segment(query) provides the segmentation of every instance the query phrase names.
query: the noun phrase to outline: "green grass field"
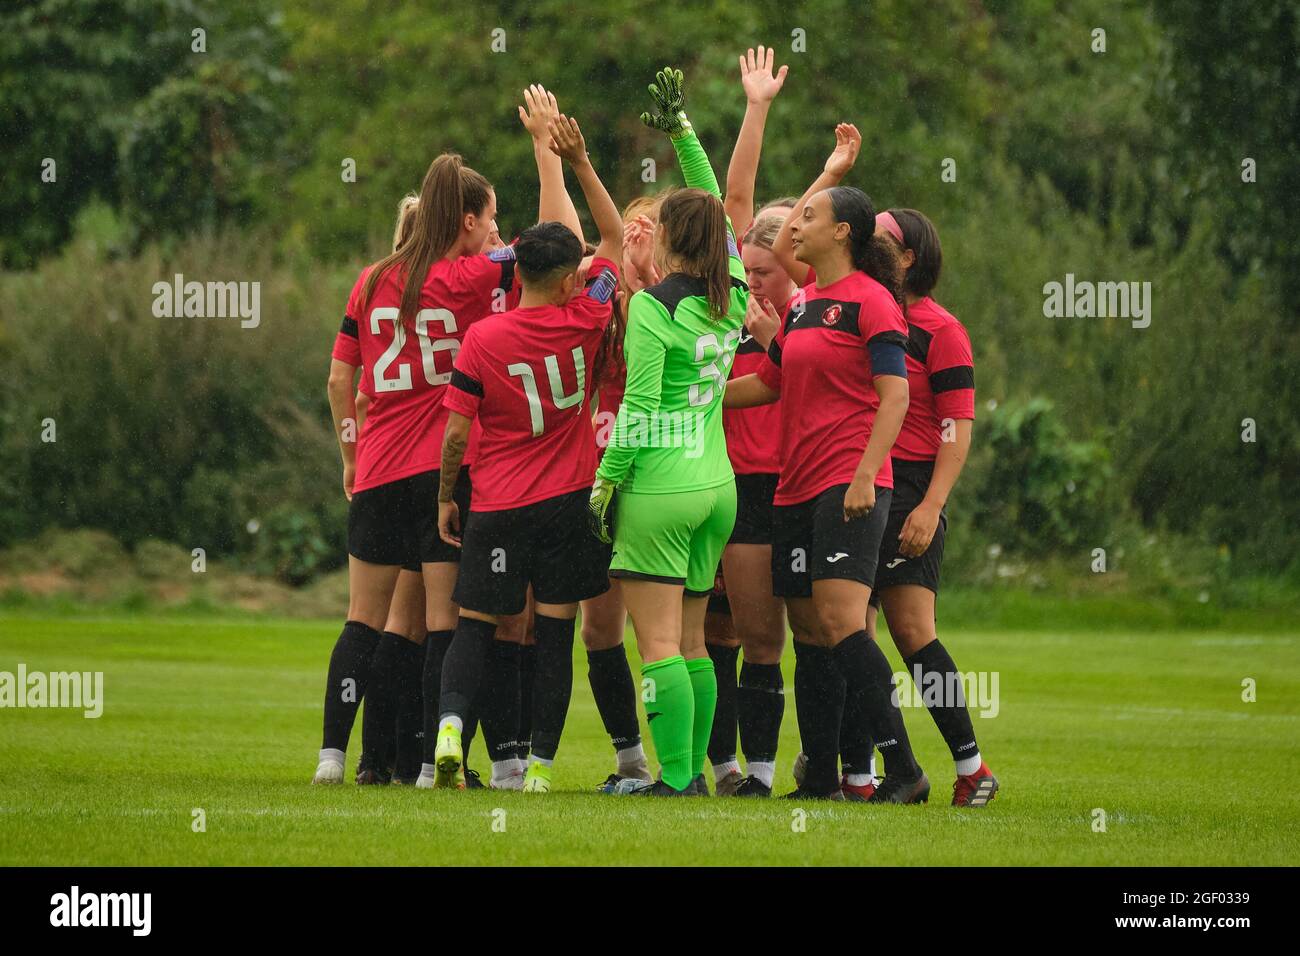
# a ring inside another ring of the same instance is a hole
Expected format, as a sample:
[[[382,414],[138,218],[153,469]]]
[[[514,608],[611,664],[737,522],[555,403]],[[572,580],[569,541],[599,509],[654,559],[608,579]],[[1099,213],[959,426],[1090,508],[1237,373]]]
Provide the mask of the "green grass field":
[[[406,788],[310,787],[319,737],[322,681],[338,623],[174,616],[88,616],[13,611],[0,617],[0,671],[104,671],[105,710],[97,721],[72,710],[0,709],[0,865],[468,864],[545,865],[618,864],[654,865],[1295,864],[1300,860],[1300,642],[1293,631],[1048,629],[1021,631],[946,630],[942,635],[962,669],[999,672],[999,714],[974,721],[982,749],[1003,784],[999,798],[985,811],[958,811],[948,806],[952,762],[928,715],[919,707],[906,713],[914,744],[935,785],[930,805],[920,807],[794,806],[784,800],[624,800],[587,792],[612,769],[612,754],[587,687],[585,657],[575,657],[575,691],[552,794],[430,792]],[[789,790],[789,765],[798,748],[792,697],[788,697],[776,792]],[[1242,679],[1257,681],[1257,703],[1242,702]],[[348,762],[349,780],[359,751],[359,721]],[[191,828],[195,808],[205,811],[206,832]],[[1106,811],[1105,832],[1094,831],[1094,808]],[[487,768],[479,739],[470,765]]]

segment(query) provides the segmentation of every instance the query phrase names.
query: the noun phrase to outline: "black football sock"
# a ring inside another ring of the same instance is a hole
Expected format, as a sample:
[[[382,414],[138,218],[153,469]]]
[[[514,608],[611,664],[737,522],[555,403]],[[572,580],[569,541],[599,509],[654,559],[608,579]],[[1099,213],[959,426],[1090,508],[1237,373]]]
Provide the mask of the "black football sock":
[[[780,729],[784,711],[783,675],[779,664],[765,665],[746,662],[741,665],[737,690],[737,711],[741,748],[748,763],[769,763],[775,761],[778,748]]]
[[[714,665],[717,685],[717,699],[707,751],[709,762],[715,767],[735,761],[737,748],[737,686],[736,667],[739,648],[708,643],[706,649]]]
[[[357,712],[364,695],[372,658],[380,638],[379,632],[357,621],[347,621],[333,649],[329,663],[324,705],[322,749],[346,750]]]
[[[425,647],[404,638],[398,646],[394,668],[396,695],[396,744],[394,774],[401,779],[408,779],[419,774],[421,760],[422,730],[422,675],[425,657]]]
[[[961,675],[946,648],[936,639],[905,660],[908,671],[930,714],[948,746],[955,762],[978,755],[978,747],[966,703]]]
[[[867,774],[871,772],[871,764],[875,745],[871,730],[871,720],[864,695],[846,693],[845,704],[840,735],[840,751],[843,774]]]
[[[595,702],[605,728],[616,752],[641,743],[637,710],[637,696],[624,645],[620,644],[614,647],[588,652],[589,680]]]
[[[495,762],[513,759],[517,753],[520,712],[519,677],[519,644],[494,639],[476,707],[480,715],[485,744],[490,762]]]
[[[533,692],[536,674],[536,644],[526,644],[520,646],[520,724],[517,738],[519,742],[516,754],[517,758],[526,762],[531,749],[533,702]]]
[[[559,619],[535,613],[534,626],[536,649],[534,686],[532,692],[531,753],[539,759],[553,760],[556,754],[566,719],[572,691],[572,653],[575,619]]]
[[[446,716],[455,715],[464,720],[477,696],[485,670],[489,651],[497,629],[496,622],[461,616],[443,662],[439,709],[439,722]]]
[[[909,779],[919,775],[920,769],[912,752],[901,712],[895,697],[892,669],[885,655],[864,629],[853,633],[833,648],[835,664],[844,677],[849,693],[862,695],[861,705],[867,710],[871,731],[881,755],[886,774],[896,772]]]
[[[466,711],[462,716],[463,727],[462,732],[462,743],[463,765],[468,770],[470,751],[479,726],[479,716],[476,704],[470,704]]]
[[[369,768],[385,774],[391,769],[395,757],[396,705],[395,665],[400,644],[407,643],[401,635],[386,631],[380,636],[375,652],[371,658],[362,723],[363,758]]]
[[[425,653],[422,677],[422,734],[423,762],[432,765],[435,761],[437,723],[439,716],[439,699],[444,658],[454,634],[453,630],[427,631],[425,646]]]
[[[839,735],[845,691],[843,679],[835,668],[830,649],[807,643],[796,641],[795,700],[802,747],[807,760],[804,789],[817,794],[828,794],[839,787],[838,761]]]

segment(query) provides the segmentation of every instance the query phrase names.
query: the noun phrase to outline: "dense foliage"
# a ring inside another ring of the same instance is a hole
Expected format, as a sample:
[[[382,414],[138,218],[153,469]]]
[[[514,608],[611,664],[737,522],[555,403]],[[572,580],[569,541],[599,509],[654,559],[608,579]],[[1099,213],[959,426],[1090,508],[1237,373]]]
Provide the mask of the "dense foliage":
[[[1300,476],[1300,325],[1294,305],[1300,258],[1292,162],[1300,147],[1299,17],[1285,2],[1157,3],[938,0],[923,4],[656,3],[610,0],[580,10],[561,0],[424,5],[373,0],[288,0],[260,6],[187,0],[38,0],[0,14],[0,134],[7,144],[0,316],[0,543],[31,537],[49,525],[106,527],[129,543],[155,537],[225,553],[293,582],[340,563],[345,509],[323,393],[329,343],[356,268],[380,254],[396,203],[442,149],[455,149],[496,184],[503,233],[517,232],[535,217],[536,185],[530,145],[514,113],[520,89],[542,81],[583,124],[594,160],[618,201],[678,180],[670,146],[637,122],[654,69],[670,62],[687,71],[688,108],[721,177],[745,107],[734,58],[747,45],[770,42],[791,73],[770,114],[757,197],[799,193],[820,169],[838,119],[857,122],[866,142],[852,180],[881,204],[919,207],[940,225],[946,265],[936,296],[968,326],[975,344],[979,398],[975,457],[949,508],[968,536],[1020,555],[1086,554],[1139,527],[1228,554],[1235,568],[1296,574],[1300,499],[1286,487]],[[152,285],[177,273],[201,280],[261,281],[261,325],[243,330],[237,320],[155,318]],[[1151,283],[1149,327],[1122,318],[1047,318],[1045,284],[1078,280]],[[954,551],[956,574],[982,554],[968,542]],[[44,158],[57,160],[57,181],[41,180]],[[42,440],[45,419],[55,422],[58,441]]]

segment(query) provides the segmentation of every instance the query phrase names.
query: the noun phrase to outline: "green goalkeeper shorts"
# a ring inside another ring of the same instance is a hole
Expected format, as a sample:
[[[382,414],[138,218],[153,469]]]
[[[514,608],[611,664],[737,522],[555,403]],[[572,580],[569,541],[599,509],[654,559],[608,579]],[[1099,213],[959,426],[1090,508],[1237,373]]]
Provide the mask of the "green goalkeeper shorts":
[[[617,510],[610,577],[684,585],[687,596],[702,597],[711,593],[722,552],[732,532],[736,516],[736,487],[733,479],[712,488],[678,493],[650,493],[619,492],[615,502]]]

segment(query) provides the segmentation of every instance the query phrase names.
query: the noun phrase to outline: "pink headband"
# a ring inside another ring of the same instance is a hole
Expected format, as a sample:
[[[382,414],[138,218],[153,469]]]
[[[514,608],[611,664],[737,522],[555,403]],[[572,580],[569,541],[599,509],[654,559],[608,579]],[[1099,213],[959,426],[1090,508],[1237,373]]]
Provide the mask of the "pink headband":
[[[882,227],[887,231],[902,245],[906,248],[906,243],[904,239],[902,231],[894,216],[887,211],[877,214],[875,221],[876,227]]]

